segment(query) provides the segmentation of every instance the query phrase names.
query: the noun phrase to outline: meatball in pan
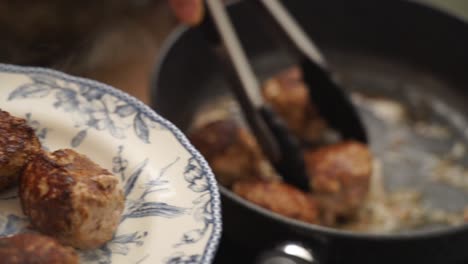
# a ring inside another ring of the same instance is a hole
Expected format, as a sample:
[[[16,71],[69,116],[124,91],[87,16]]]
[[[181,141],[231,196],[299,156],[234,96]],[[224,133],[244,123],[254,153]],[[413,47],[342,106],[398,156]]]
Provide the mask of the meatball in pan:
[[[318,110],[311,102],[309,90],[303,80],[301,69],[297,67],[292,67],[283,71],[263,83],[262,90],[263,96],[273,109],[285,122],[290,130],[295,136],[308,143],[320,144],[324,139],[325,133],[327,130],[327,125],[324,119],[320,117]]]
[[[262,207],[284,216],[310,223],[317,224],[319,221],[319,209],[316,201],[310,196],[296,188],[280,181],[260,181],[244,181],[236,182],[233,186],[233,191],[240,196],[249,201]]]
[[[358,209],[363,203],[367,196],[372,172],[372,156],[367,146],[357,142],[351,141],[344,142],[335,144],[319,148],[319,149],[306,152],[304,157],[309,177],[311,177],[310,186],[313,194],[318,200],[323,213],[322,217],[324,225],[333,225],[341,219],[346,220],[353,217],[357,213]]]
[[[239,180],[254,179],[266,179],[270,180],[279,179],[279,177],[264,155],[252,134],[246,129],[237,124],[234,120],[228,119],[224,119],[211,122],[193,131],[190,135],[190,140],[205,157],[213,170],[219,182],[225,186],[230,186],[235,182]]]
[[[28,164],[23,173],[20,184],[20,200],[25,215],[29,217],[32,226],[40,232],[57,238],[61,243],[82,249],[88,249],[97,248],[111,239],[118,225],[124,206],[124,198],[122,189],[117,178],[108,171],[100,167],[85,156],[67,148],[50,153],[42,152],[34,157]]]

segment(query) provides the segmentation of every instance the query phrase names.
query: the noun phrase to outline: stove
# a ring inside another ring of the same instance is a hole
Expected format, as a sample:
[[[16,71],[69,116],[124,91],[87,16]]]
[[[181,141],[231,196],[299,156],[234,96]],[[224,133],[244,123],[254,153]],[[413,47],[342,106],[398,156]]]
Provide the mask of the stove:
[[[256,252],[243,245],[238,244],[233,242],[228,239],[223,237],[220,242],[217,253],[214,260],[213,264],[246,264],[255,263],[255,261],[262,252]],[[283,262],[279,261],[280,262],[273,262],[270,264],[297,264],[287,261]],[[468,260],[457,263],[443,263],[446,264],[464,264],[468,263]],[[348,262],[344,264],[349,264]]]

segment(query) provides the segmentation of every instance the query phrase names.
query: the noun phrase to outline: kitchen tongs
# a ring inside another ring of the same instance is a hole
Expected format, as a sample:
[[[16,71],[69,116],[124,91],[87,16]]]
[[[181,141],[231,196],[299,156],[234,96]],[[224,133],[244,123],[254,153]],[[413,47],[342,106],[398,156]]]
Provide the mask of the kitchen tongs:
[[[222,40],[215,42],[215,49],[218,56],[225,65],[225,72],[229,78],[230,85],[242,109],[243,114],[263,151],[275,168],[285,181],[305,191],[309,190],[309,179],[306,173],[302,150],[299,142],[287,128],[285,123],[281,119],[264,101],[261,92],[259,82],[255,75],[229,18],[226,8],[221,0],[205,0],[208,14],[201,26],[208,39]],[[366,134],[360,119],[348,97],[335,82],[327,68],[324,58],[295,20],[278,0],[259,0],[288,38],[297,53],[301,54],[301,63],[304,79],[308,87],[313,89],[314,102],[327,122],[340,133],[343,138],[352,138],[366,143]],[[209,28],[216,27],[217,35]]]

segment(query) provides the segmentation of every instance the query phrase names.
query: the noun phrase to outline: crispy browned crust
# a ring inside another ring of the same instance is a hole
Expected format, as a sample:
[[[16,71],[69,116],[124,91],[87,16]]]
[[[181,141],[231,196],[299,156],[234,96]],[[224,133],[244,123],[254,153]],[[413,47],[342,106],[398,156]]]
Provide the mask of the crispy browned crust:
[[[372,156],[367,146],[357,142],[350,141],[340,143],[327,146],[314,151],[306,152],[305,157],[306,164],[311,181],[311,189],[320,202],[320,206],[323,208],[324,216],[323,222],[328,225],[333,225],[339,219],[350,217],[355,214],[359,206],[361,206],[368,193],[369,184],[372,171]]]
[[[305,193],[288,184],[277,181],[270,182],[262,181],[242,181],[240,182],[236,182],[233,186],[233,191],[240,196],[253,203],[282,215],[307,222],[317,224],[319,217],[319,211],[316,201]]]
[[[268,162],[260,149],[253,136],[245,129],[236,124],[234,120],[220,120],[212,122],[194,131],[189,135],[192,142],[205,157],[212,168],[219,182],[225,186],[229,186],[236,181],[248,179],[274,179],[278,178],[277,174]]]
[[[79,248],[94,248],[99,246],[111,239],[120,217],[124,202],[122,189],[118,184],[118,179],[109,172],[93,162],[85,156],[67,148],[50,153],[44,152],[37,154],[26,167],[23,173],[20,186],[20,198],[24,213],[30,218],[32,226],[43,233],[54,237],[64,244]],[[91,222],[96,224],[87,232],[83,232],[82,228]],[[110,206],[116,211],[115,215],[105,215]],[[95,210],[102,210],[102,215],[94,215]]]
[[[7,112],[0,109],[0,190],[7,188],[17,183],[20,174],[25,165],[32,156],[41,149],[40,143],[32,128],[27,125],[25,120],[23,119],[12,116]]]
[[[0,238],[0,262],[6,264],[78,264],[79,260],[78,256],[72,248],[62,246],[55,240],[49,237],[37,234],[25,233],[12,236]]]

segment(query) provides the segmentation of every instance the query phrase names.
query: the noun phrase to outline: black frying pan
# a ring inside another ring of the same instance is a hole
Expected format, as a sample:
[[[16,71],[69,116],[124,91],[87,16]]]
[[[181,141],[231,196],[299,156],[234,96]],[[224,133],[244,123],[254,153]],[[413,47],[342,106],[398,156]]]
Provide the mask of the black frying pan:
[[[431,180],[418,160],[420,152],[410,152],[417,148],[422,148],[441,155],[447,152],[456,140],[467,144],[468,139],[465,134],[468,109],[466,103],[468,96],[468,24],[457,18],[414,2],[382,0],[331,0],[327,1],[289,0],[284,3],[321,48],[346,87],[352,90],[400,101],[409,109],[410,119],[414,122],[429,120],[443,124],[451,131],[450,137],[442,140],[427,140],[422,137],[410,137],[405,144],[408,158],[413,160],[406,163],[386,164],[383,157],[386,188],[410,187],[420,190],[428,204],[446,210],[458,210],[468,204],[468,196],[465,192]],[[468,263],[468,225],[452,227],[432,225],[390,235],[375,235],[345,231],[308,224],[285,218],[258,207],[238,197],[226,188],[221,187],[224,225],[224,236],[260,251],[283,241],[297,241],[312,249],[319,263]],[[229,90],[218,62],[207,46],[202,34],[195,29],[182,28],[176,31],[169,39],[164,48],[156,70],[152,90],[152,104],[154,109],[185,131],[189,128],[198,109],[222,96],[229,95]],[[230,7],[231,15],[256,72],[261,78],[265,78],[294,63],[293,58],[262,30],[261,23],[255,21],[256,11],[245,1]],[[370,145],[377,158],[385,154],[384,137],[396,129],[381,124],[372,118],[363,106],[360,110],[370,134]],[[468,165],[468,160],[462,157],[459,162]]]

